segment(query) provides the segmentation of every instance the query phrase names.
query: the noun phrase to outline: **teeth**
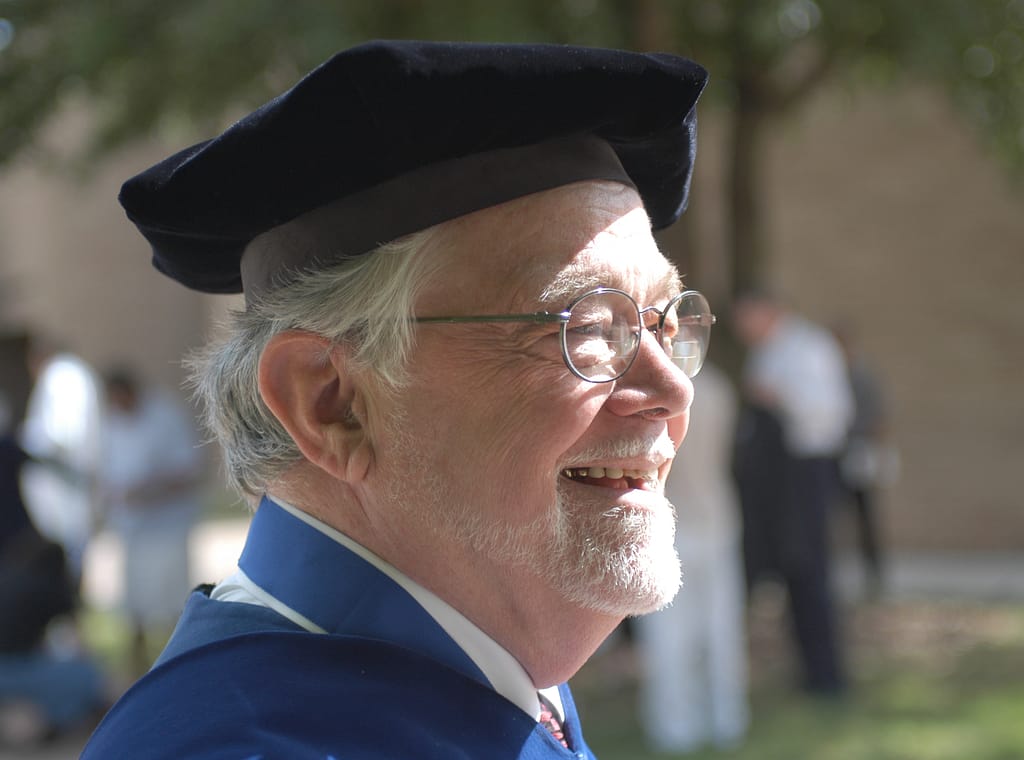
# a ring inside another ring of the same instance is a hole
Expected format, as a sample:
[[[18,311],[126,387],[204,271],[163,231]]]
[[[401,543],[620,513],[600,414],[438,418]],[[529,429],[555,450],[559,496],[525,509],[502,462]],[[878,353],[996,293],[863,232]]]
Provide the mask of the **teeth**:
[[[571,479],[588,478],[607,478],[616,480],[624,477],[636,480],[642,480],[653,483],[658,481],[658,474],[657,470],[626,469],[614,467],[584,467],[582,468],[570,468],[563,470],[563,475]]]

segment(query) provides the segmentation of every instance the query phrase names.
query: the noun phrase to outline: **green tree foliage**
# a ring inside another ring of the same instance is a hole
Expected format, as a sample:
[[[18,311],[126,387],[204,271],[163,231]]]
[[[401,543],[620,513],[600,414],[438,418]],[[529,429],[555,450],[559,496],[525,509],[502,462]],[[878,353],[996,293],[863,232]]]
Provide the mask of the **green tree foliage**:
[[[732,156],[728,188],[736,288],[759,281],[765,259],[759,213],[761,138],[776,116],[792,111],[827,78],[874,85],[908,77],[942,86],[999,160],[1019,175],[1024,175],[1024,0],[430,0],[177,0],[0,0],[0,165],[19,155],[40,151],[39,133],[70,99],[88,102],[94,128],[75,158],[86,163],[141,136],[173,130],[178,143],[207,136],[232,115],[265,101],[336,50],[373,37],[567,42],[683,52],[706,64],[713,76],[706,99],[724,104],[732,116]]]
[[[772,120],[797,108],[823,81],[841,79],[851,84],[874,86],[910,79],[943,88],[998,159],[1017,177],[1024,177],[1024,0],[721,0],[697,0],[664,5],[674,40],[713,72],[717,85],[708,93],[726,103],[732,115],[731,156],[728,185],[734,290],[762,281],[767,260],[760,214],[761,160],[760,142]],[[668,23],[648,26],[662,30]]]
[[[539,0],[433,0],[429,3],[412,0],[287,0],[183,0],[170,4],[156,0],[0,0],[0,164],[37,145],[40,129],[72,97],[88,99],[96,123],[83,156],[89,161],[135,138],[167,128],[203,136],[228,114],[259,104],[293,83],[297,78],[336,51],[370,38],[387,38],[574,41],[601,44],[604,13],[587,5],[577,13],[571,3],[552,3]]]

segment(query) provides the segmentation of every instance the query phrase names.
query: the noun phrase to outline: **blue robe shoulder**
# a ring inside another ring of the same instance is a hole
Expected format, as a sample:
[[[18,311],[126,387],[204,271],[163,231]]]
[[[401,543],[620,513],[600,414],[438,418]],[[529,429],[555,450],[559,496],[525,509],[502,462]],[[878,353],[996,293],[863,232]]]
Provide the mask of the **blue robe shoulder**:
[[[163,661],[129,690],[100,724],[81,756],[85,760],[120,758],[227,760],[363,760],[422,758],[426,760],[541,760],[545,758],[593,758],[579,731],[579,721],[567,687],[562,689],[566,710],[565,730],[575,751],[565,749],[527,714],[481,682],[436,660],[388,642],[358,636],[313,634],[290,628],[290,623],[259,607],[213,602],[196,594],[184,619],[208,619],[191,627],[189,647]],[[234,620],[205,614],[211,610],[236,616]],[[269,624],[263,630],[233,633],[262,623]]]

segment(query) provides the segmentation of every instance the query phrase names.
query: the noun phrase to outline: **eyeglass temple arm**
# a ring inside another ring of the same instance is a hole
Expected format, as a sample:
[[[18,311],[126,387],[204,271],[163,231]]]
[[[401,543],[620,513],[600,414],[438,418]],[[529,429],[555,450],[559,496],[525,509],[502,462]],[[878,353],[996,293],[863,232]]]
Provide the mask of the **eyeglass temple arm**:
[[[567,322],[569,318],[568,312],[559,313],[539,312],[538,313],[526,314],[480,315],[424,317],[415,317],[412,321],[422,323],[461,323],[484,322]]]

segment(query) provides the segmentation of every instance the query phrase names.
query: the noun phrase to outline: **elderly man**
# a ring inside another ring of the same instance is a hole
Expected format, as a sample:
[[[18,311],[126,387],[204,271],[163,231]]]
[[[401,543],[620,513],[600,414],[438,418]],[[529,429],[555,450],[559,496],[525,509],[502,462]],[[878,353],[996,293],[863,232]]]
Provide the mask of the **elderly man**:
[[[676,270],[657,249],[650,230],[674,222],[685,206],[694,150],[694,106],[707,77],[699,66],[677,57],[569,47],[385,42],[342,51],[285,93],[211,141],[189,148],[127,182],[121,201],[153,247],[156,267],[188,286],[214,292],[245,291],[246,305],[225,341],[196,361],[196,378],[233,481],[258,504],[236,575],[193,594],[161,662],[106,716],[83,757],[591,758],[566,682],[624,617],[654,610],[672,598],[679,584],[672,509],[661,493],[674,452],[685,433],[694,376],[703,359],[713,318],[702,295],[684,289]]]

